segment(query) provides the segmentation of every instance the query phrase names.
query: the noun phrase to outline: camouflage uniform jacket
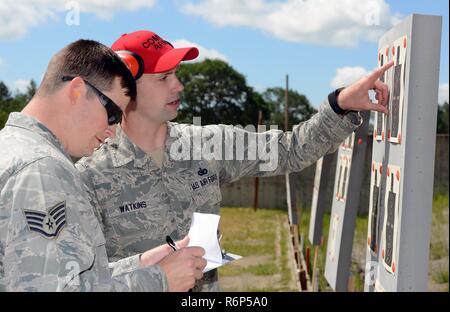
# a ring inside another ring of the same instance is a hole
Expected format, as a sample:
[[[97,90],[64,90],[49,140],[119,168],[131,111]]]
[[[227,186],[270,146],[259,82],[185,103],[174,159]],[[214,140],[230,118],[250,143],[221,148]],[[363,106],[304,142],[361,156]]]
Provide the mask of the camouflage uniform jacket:
[[[167,289],[167,281],[159,266],[139,268],[139,259],[135,256],[109,264],[105,247],[105,239],[79,174],[68,155],[59,141],[50,130],[33,118],[21,113],[11,113],[4,129],[0,131],[0,224],[0,290],[13,291],[146,291]]]
[[[107,255],[113,260],[135,254],[165,243],[165,235],[170,235],[175,239],[181,239],[189,232],[193,211],[198,212],[219,214],[221,198],[220,186],[246,176],[272,176],[301,170],[310,165],[325,154],[336,150],[340,143],[363,122],[359,113],[352,112],[344,116],[336,114],[326,100],[321,106],[319,112],[309,120],[294,127],[292,133],[273,130],[265,132],[248,132],[239,127],[222,125],[198,126],[168,122],[168,135],[166,140],[163,165],[161,170],[144,151],[130,141],[118,126],[116,138],[106,143],[90,157],[81,159],[76,165],[89,189],[100,219],[105,231]],[[219,290],[216,269],[197,284],[194,290]],[[260,156],[256,151],[267,147],[275,151],[276,159],[270,163],[267,157]],[[211,150],[213,145],[216,154],[199,156],[200,152]],[[232,155],[245,154],[239,158]]]

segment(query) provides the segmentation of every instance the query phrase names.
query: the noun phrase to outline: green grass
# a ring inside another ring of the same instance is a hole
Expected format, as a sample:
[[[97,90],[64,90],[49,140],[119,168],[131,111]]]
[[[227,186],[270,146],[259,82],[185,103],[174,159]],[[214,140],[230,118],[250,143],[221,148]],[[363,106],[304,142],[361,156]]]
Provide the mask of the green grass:
[[[281,220],[285,216],[283,212],[278,210],[258,210],[256,212],[249,208],[221,208],[221,219],[220,226],[223,237],[221,241],[222,248],[233,253],[242,255],[243,256],[272,254],[275,248],[274,244],[275,236],[274,228]]]
[[[262,264],[254,266],[250,266],[246,271],[250,273],[259,276],[269,275],[273,275],[277,273],[279,269],[275,264],[276,263],[272,262],[267,264]]]
[[[449,248],[448,241],[446,242],[442,240],[432,240],[431,244],[430,245],[430,260],[438,260],[443,258],[448,257],[449,252]]]
[[[430,249],[430,260],[433,261],[443,259],[447,259],[447,264],[449,257],[449,240],[445,230],[446,226],[448,229],[449,217],[449,195],[447,194],[439,193],[434,196],[433,203],[432,225]],[[449,271],[448,267],[438,267],[434,272],[430,272],[431,278],[438,284],[447,284],[446,288],[442,291],[449,292]]]
[[[288,233],[284,226],[287,221],[287,216],[285,212],[280,210],[276,210],[262,209],[255,211],[249,208],[221,208],[221,217],[220,228],[223,235],[221,245],[226,251],[246,257],[251,256],[263,256],[268,260],[261,263],[255,263],[244,267],[232,264],[221,267],[219,270],[219,276],[239,276],[243,274],[250,274],[254,276],[273,276],[276,274],[281,277],[276,284],[270,287],[266,287],[255,285],[247,287],[244,291],[297,291],[290,286],[291,275],[288,264],[291,259],[287,251]],[[280,246],[276,246],[276,236],[277,228],[281,228]],[[280,248],[281,257],[277,261],[276,252],[276,247]]]
[[[449,193],[445,194],[439,193],[434,196],[433,203],[432,213],[433,213],[432,219],[433,221],[433,225],[440,224],[448,223],[449,221],[448,216],[449,218]]]
[[[285,231],[282,231],[281,243],[283,247],[282,249],[281,247],[281,261],[282,265],[281,274],[281,279],[282,285],[289,285],[289,282],[292,278],[291,274],[292,274],[289,269],[288,266],[289,261],[292,261],[292,256],[288,251],[287,245],[290,243],[291,237],[290,239],[290,234]],[[281,287],[280,291],[292,291],[294,290],[293,289],[288,287],[282,286],[284,287]],[[296,292],[297,290],[298,289],[294,289]]]
[[[449,252],[449,244],[448,237],[442,236],[443,227],[448,226],[449,218],[449,198],[448,194],[436,194],[433,199],[432,218],[432,229],[431,233],[430,254],[430,260],[438,260],[444,258],[448,258]]]
[[[433,278],[436,283],[440,284],[449,283],[449,273],[448,269],[442,269],[444,270],[439,270],[433,274]]]

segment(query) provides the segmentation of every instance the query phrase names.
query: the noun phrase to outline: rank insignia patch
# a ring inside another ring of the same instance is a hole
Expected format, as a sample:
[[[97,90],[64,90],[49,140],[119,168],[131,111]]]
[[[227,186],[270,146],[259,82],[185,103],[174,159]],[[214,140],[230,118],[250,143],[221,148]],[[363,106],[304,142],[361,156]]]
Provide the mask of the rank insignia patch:
[[[56,238],[60,232],[66,224],[66,205],[65,201],[60,203],[59,203],[52,208],[46,213],[41,212],[37,211],[25,210],[24,211],[29,229],[42,235],[47,238]]]

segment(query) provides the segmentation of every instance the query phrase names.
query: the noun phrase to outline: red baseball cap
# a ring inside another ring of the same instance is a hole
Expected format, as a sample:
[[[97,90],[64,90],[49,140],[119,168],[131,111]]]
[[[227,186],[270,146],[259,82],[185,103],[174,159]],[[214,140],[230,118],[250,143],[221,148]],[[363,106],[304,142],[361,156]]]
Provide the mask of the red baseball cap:
[[[191,60],[195,59],[199,54],[197,47],[175,48],[168,42],[163,39],[155,33],[150,31],[141,30],[126,34],[123,34],[118,40],[114,42],[111,48],[115,51],[122,51],[120,50],[130,51],[139,55],[144,62],[144,66],[143,73],[147,73],[149,74],[166,72],[174,68],[182,61]]]

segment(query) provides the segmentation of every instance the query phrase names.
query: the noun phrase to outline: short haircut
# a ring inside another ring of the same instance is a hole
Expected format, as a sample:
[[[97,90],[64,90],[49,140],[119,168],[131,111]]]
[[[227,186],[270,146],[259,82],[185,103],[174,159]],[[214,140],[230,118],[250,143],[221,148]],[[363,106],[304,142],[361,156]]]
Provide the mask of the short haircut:
[[[63,83],[62,76],[78,76],[86,80],[94,85],[99,89],[103,91],[111,91],[113,82],[117,76],[120,78],[122,88],[126,89],[126,94],[134,102],[136,98],[136,86],[135,81],[130,71],[117,54],[108,47],[96,41],[81,39],[70,44],[55,54],[50,61],[45,74],[37,91],[37,95],[50,95],[60,88]]]

